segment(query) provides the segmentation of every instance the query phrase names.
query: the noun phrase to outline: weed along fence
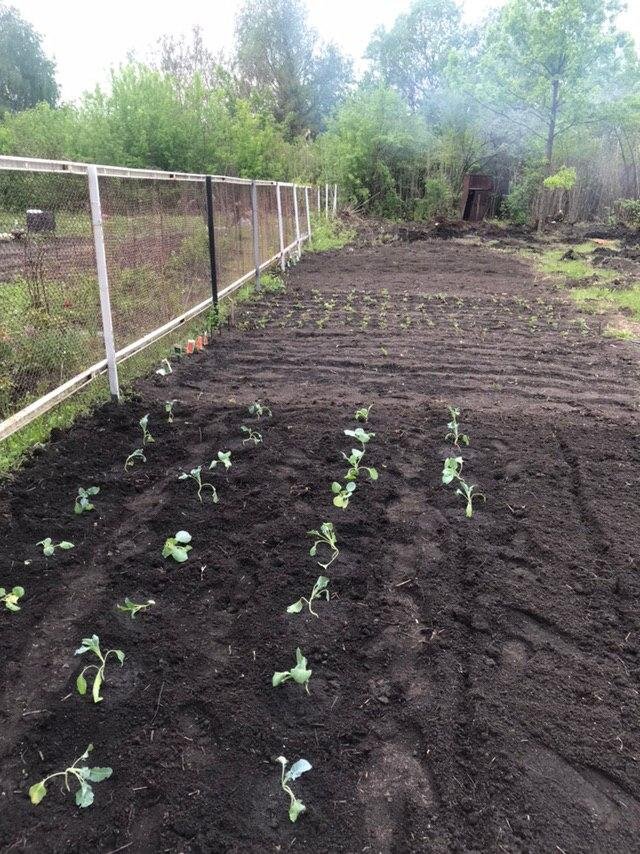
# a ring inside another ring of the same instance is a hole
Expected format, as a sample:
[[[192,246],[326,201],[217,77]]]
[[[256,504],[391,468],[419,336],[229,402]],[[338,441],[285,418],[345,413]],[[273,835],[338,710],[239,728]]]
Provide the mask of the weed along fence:
[[[112,395],[119,393],[118,365],[183,324],[216,306],[218,302],[277,262],[283,269],[291,255],[299,256],[303,242],[311,237],[311,213],[332,217],[337,212],[337,186],[314,187],[287,183],[0,156],[0,441],[107,371]]]

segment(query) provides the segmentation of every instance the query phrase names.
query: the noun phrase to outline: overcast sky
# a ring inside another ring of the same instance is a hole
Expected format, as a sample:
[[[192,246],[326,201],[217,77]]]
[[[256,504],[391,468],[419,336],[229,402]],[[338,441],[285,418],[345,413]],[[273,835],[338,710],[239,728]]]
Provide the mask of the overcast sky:
[[[229,53],[232,47],[234,14],[242,0],[179,0],[173,3],[166,0],[104,0],[100,4],[86,0],[8,0],[43,36],[46,51],[56,59],[58,79],[63,99],[72,100],[97,83],[108,83],[110,69],[125,60],[128,52],[134,49],[138,55],[145,55],[160,35],[188,33],[196,23],[202,27],[207,46],[215,52],[223,50]],[[359,60],[374,29],[381,25],[390,26],[397,15],[409,8],[411,0],[307,0],[311,24],[317,29],[323,39],[335,41],[346,53]],[[621,16],[620,25],[631,32],[640,45],[640,0],[630,0],[628,11]],[[491,8],[502,4],[503,0],[462,0],[467,20],[478,20]]]

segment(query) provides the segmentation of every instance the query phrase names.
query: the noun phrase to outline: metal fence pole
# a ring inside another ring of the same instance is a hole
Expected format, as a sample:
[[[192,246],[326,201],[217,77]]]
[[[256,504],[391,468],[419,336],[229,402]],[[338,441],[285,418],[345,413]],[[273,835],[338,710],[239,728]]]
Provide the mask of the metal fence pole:
[[[110,390],[113,399],[119,399],[119,384],[116,360],[108,276],[104,240],[103,226],[97,168],[95,165],[87,165],[87,173],[96,263],[99,289],[102,323]]]
[[[307,226],[307,238],[310,242],[311,238],[311,220],[309,200],[309,187],[305,187],[305,203]]]
[[[212,303],[214,310],[218,308],[218,289],[215,244],[214,211],[212,181],[211,175],[207,175],[205,179],[208,240],[210,271],[212,294]]]
[[[278,181],[276,184],[277,209],[278,221],[278,228],[280,256],[280,266],[283,273],[286,268],[285,246],[284,237],[284,232],[282,212],[281,187]]]
[[[329,187],[328,183],[325,183],[325,218],[329,219],[328,218],[329,214],[329,206],[328,199],[329,191]]]
[[[334,185],[333,207],[333,213],[334,219],[337,215],[337,202],[338,186],[336,182]]]
[[[317,206],[318,214],[322,213],[321,212],[321,189],[319,185],[318,184],[317,191]]]
[[[300,258],[301,254],[300,223],[299,218],[299,210],[297,192],[297,188],[295,184],[293,184],[294,213],[295,219],[295,235],[298,259]]]
[[[260,284],[260,257],[259,234],[258,204],[257,191],[257,184],[252,180],[251,187],[252,230],[253,242],[253,254],[255,273],[255,282],[257,288]]]

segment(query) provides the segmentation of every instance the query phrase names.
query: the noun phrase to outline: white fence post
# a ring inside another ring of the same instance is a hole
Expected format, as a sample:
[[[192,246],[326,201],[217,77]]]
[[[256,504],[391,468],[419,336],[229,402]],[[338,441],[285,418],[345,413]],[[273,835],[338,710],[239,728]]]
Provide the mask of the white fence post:
[[[311,220],[309,200],[309,187],[305,187],[305,203],[307,226],[307,238],[309,242],[311,239]]]
[[[110,391],[113,398],[119,399],[119,384],[116,360],[108,276],[105,249],[100,196],[97,169],[96,165],[88,165],[87,170],[96,263],[98,279],[102,322],[104,341],[107,363]]]
[[[251,187],[252,228],[253,246],[253,255],[255,271],[255,282],[257,288],[260,284],[260,257],[259,234],[258,203],[256,182],[252,180]]]
[[[286,268],[284,233],[282,210],[281,189],[280,182],[276,182],[277,207],[279,244],[280,252],[280,266],[283,273]]]
[[[299,210],[297,194],[297,188],[295,184],[293,184],[294,213],[295,219],[295,235],[297,250],[298,259],[300,258],[301,254],[300,226],[299,217]]]
[[[321,189],[319,185],[318,184],[317,191],[317,209],[319,215],[321,212]]]
[[[329,194],[329,187],[328,183],[325,183],[325,218],[329,219],[328,218],[329,214],[329,204],[328,200]]]
[[[333,213],[334,219],[337,215],[337,202],[338,186],[336,182],[334,185],[333,207]]]

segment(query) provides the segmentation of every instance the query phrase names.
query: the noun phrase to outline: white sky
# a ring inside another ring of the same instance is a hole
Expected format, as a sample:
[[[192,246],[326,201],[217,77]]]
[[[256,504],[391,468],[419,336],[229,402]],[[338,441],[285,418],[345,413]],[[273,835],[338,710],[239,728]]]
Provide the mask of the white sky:
[[[241,0],[209,0],[205,3],[200,0],[114,0],[98,3],[93,0],[8,0],[43,35],[46,52],[56,58],[57,74],[63,98],[71,101],[97,83],[108,84],[110,68],[121,64],[132,49],[142,57],[161,35],[188,33],[196,23],[202,27],[207,46],[215,52],[222,50],[229,53],[232,47],[234,15]],[[343,51],[358,60],[365,49],[372,31],[380,25],[390,26],[397,15],[410,7],[410,0],[307,0],[310,21],[323,39],[335,41]],[[628,0],[629,10],[621,15],[620,26],[632,33],[640,46],[640,0]],[[502,4],[505,0],[462,0],[467,20],[477,21],[491,8]]]

